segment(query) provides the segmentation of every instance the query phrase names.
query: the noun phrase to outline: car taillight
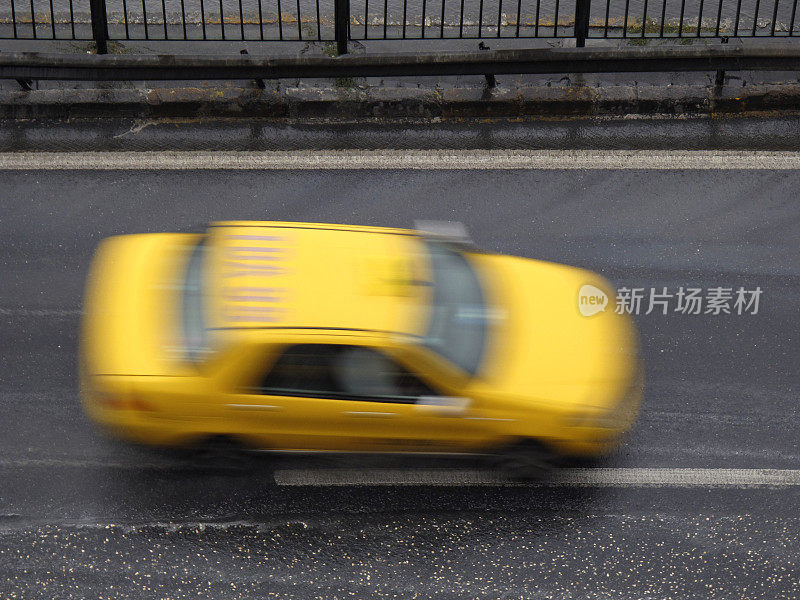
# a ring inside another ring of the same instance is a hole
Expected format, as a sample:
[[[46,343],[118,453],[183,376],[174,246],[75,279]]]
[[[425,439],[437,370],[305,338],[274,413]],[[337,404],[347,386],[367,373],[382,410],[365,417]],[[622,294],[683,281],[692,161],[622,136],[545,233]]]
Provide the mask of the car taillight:
[[[142,412],[155,412],[156,410],[153,406],[142,399],[135,394],[130,401],[130,407],[135,410]]]

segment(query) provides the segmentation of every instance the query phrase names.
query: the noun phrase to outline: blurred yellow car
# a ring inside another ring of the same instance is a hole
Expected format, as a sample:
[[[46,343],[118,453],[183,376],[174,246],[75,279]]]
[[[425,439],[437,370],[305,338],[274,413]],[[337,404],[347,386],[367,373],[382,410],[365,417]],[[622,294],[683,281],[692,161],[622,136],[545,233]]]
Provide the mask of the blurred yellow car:
[[[539,470],[555,456],[595,456],[610,450],[635,420],[642,394],[643,380],[632,319],[609,308],[585,317],[579,309],[579,290],[588,285],[614,299],[610,284],[592,272],[552,263],[480,252],[458,236],[435,226],[417,230],[285,222],[223,222],[211,224],[203,234],[150,234],[114,236],[100,243],[88,278],[81,343],[80,378],[84,407],[90,418],[118,437],[153,445],[189,447],[213,439],[232,440],[246,449],[495,453],[510,470],[523,474]]]

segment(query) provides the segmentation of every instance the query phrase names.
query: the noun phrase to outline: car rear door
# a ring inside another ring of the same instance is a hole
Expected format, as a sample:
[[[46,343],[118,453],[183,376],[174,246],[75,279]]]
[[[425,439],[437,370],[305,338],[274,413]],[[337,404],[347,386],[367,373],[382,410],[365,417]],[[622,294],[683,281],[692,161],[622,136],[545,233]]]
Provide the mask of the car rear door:
[[[276,357],[274,352],[267,351],[261,352],[256,365],[245,373],[243,379],[233,382],[234,389],[226,395],[223,409],[227,418],[232,421],[236,430],[261,444],[264,448],[283,449],[308,449],[349,450],[353,433],[347,426],[349,422],[344,417],[345,405],[332,397],[335,391],[331,371],[331,351],[326,344],[296,344],[281,348]]]

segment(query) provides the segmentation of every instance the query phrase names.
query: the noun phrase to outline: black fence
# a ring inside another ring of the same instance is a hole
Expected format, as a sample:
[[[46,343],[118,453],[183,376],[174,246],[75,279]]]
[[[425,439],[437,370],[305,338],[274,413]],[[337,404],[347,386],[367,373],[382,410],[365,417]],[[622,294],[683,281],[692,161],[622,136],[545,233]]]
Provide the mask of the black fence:
[[[592,38],[629,39],[631,44],[646,44],[651,39],[675,39],[679,43],[690,43],[692,38],[791,38],[800,35],[800,24],[796,23],[797,0],[594,0],[384,0],[0,0],[0,39],[95,40],[99,53],[105,53],[109,41],[155,40],[166,41],[288,41],[323,42],[330,55],[346,53],[348,40],[424,40],[575,38],[579,47]]]

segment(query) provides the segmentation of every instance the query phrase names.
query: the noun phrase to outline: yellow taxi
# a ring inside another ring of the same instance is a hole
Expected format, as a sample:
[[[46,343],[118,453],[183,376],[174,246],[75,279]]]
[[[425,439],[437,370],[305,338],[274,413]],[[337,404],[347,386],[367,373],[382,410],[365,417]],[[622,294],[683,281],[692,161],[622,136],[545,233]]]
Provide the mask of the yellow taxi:
[[[459,234],[437,225],[411,230],[326,224],[278,222],[218,222],[201,234],[171,233],[124,235],[104,240],[96,252],[87,283],[81,341],[80,378],[83,403],[88,417],[116,436],[150,445],[192,447],[209,440],[224,439],[250,449],[329,451],[484,453],[498,455],[509,469],[523,475],[542,469],[555,456],[595,456],[610,450],[635,420],[644,386],[633,320],[607,304],[614,294],[608,283],[595,273],[563,265],[478,251]],[[581,289],[595,289],[599,306],[593,314],[581,310]]]

